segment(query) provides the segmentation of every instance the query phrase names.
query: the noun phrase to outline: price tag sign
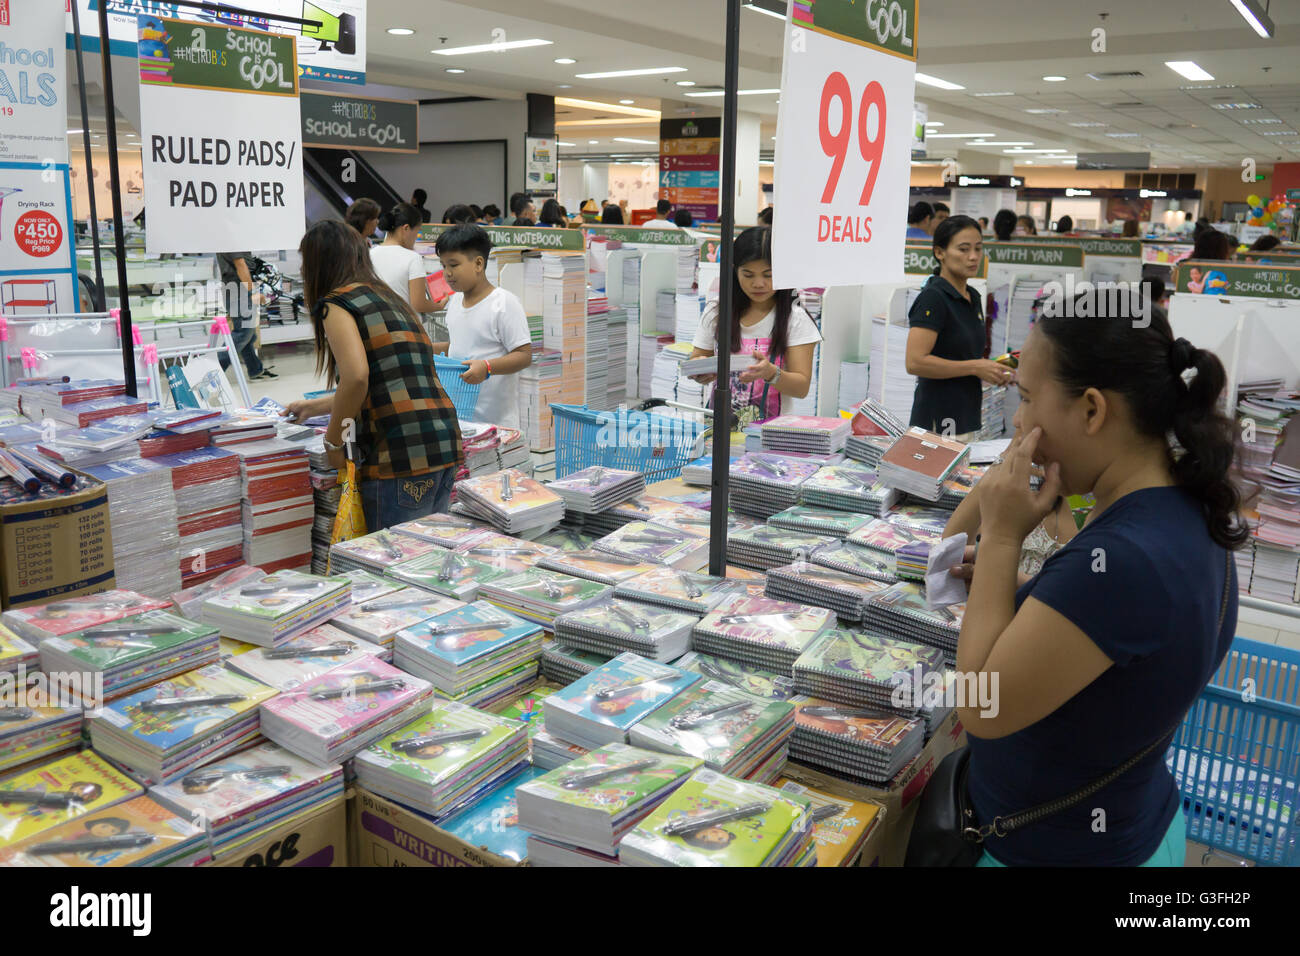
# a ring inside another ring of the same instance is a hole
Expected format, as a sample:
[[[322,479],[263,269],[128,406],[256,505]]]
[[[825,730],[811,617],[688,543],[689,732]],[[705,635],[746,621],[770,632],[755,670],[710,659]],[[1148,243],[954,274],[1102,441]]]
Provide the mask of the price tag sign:
[[[776,288],[851,285],[901,280],[904,272],[897,251],[904,243],[909,195],[915,79],[916,0],[792,0],[786,27],[781,102],[779,107],[773,201],[779,218],[773,233],[773,280]]]

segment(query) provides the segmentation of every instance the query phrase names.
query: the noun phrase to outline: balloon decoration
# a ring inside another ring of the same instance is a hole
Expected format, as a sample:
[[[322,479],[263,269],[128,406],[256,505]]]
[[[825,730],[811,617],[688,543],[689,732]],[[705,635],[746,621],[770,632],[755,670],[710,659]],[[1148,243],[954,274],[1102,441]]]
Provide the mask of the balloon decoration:
[[[1260,206],[1262,203],[1262,198],[1255,194],[1252,194],[1247,197],[1247,202],[1252,208]]]

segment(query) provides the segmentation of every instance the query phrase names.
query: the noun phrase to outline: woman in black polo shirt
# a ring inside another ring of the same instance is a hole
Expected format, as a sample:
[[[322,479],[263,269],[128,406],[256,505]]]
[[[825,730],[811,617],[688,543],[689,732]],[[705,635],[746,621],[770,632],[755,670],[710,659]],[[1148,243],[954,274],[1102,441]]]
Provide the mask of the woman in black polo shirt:
[[[983,259],[982,236],[978,223],[966,216],[953,216],[941,222],[933,237],[934,254],[940,267],[927,283],[909,311],[910,327],[906,351],[906,371],[917,378],[910,424],[962,440],[971,440],[981,429],[981,380],[996,385],[1010,384],[1013,374],[1000,364],[984,358],[986,338],[982,306],[977,292],[967,288],[967,280],[978,273]]]

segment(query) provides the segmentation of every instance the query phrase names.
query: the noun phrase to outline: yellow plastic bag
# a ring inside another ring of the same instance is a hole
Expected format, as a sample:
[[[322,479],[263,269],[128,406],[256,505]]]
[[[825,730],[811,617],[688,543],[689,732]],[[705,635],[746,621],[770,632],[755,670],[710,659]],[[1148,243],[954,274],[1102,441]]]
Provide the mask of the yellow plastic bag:
[[[348,459],[340,472],[342,489],[337,514],[332,528],[330,545],[365,535],[367,532],[355,464],[352,460]],[[327,562],[327,574],[329,566]]]

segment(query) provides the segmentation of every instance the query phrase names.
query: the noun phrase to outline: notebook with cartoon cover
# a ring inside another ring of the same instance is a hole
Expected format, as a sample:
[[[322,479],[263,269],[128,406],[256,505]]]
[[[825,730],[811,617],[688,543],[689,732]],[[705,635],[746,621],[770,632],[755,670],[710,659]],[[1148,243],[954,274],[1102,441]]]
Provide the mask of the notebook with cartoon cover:
[[[780,731],[781,726],[791,724],[794,708],[790,702],[758,698],[744,690],[719,681],[705,681],[685,691],[632,728],[629,734],[629,742],[652,749],[687,754],[701,759],[716,770],[726,771],[737,761],[750,756],[748,751],[757,743]]]
[[[535,737],[544,724],[542,703],[549,696],[558,688],[539,686],[509,702],[502,707],[494,710],[497,715],[525,723],[530,738]]]
[[[891,687],[902,678],[910,680],[918,665],[924,671],[943,668],[943,652],[935,648],[882,635],[843,628],[835,628],[827,631],[805,650],[795,663],[796,672],[805,672],[836,681],[855,684],[870,684]]]
[[[728,597],[745,593],[745,581],[732,577],[720,577],[663,566],[656,566],[652,569],[615,587],[614,593],[619,596],[679,607],[703,610]]]
[[[143,789],[134,781],[113,767],[93,751],[88,750],[44,762],[0,782],[0,847],[6,846],[63,823],[143,794]]]
[[[498,604],[503,604],[506,594],[511,601],[518,601],[531,608],[546,611],[552,617],[583,605],[612,590],[607,585],[561,573],[534,568],[515,575],[490,582],[488,586],[489,593],[486,597]]]
[[[897,581],[894,562],[884,552],[849,541],[845,541],[818,550],[810,555],[809,559],[813,564],[820,565],[886,584],[891,584]]]
[[[454,548],[466,542],[475,541],[485,533],[493,530],[490,525],[474,519],[456,515],[437,513],[392,526],[389,530],[400,534],[436,544],[445,548]]]
[[[350,581],[342,576],[317,576],[294,570],[283,570],[259,579],[250,579],[236,586],[207,597],[203,603],[203,620],[218,626],[225,620],[232,618],[250,618],[269,623],[291,617],[323,603],[345,590],[350,596]]]
[[[427,619],[399,632],[395,640],[407,650],[445,662],[449,671],[463,669],[502,650],[524,644],[540,645],[543,632],[538,625],[520,618],[484,601],[477,601],[461,608]]]
[[[331,550],[370,565],[386,567],[403,562],[438,549],[436,544],[388,529],[369,533],[362,536],[332,544]]]
[[[538,563],[538,567],[614,585],[636,578],[660,565],[654,562],[619,555],[594,549],[566,551],[543,558]]]
[[[32,670],[37,669],[39,664],[39,654],[36,646],[27,642],[2,625],[0,625],[0,672],[10,672],[15,673],[22,667]]]
[[[388,571],[395,579],[422,589],[469,602],[476,598],[481,585],[520,573],[521,567],[517,564],[495,559],[481,559],[459,552],[438,549],[432,552],[391,567]]]
[[[850,534],[846,540],[850,543],[859,545],[884,553],[892,555],[902,546],[920,541],[928,543],[937,542],[941,537],[941,532],[925,531],[915,528],[908,528],[880,518]]]
[[[714,636],[728,642],[740,642],[771,648],[782,654],[799,655],[816,636],[833,623],[834,614],[830,610],[763,597],[745,596],[724,602],[704,617],[697,626],[696,633]]]
[[[556,711],[590,722],[625,731],[685,690],[700,681],[699,675],[685,672],[671,666],[650,661],[632,653],[625,653],[592,670],[589,674],[546,698],[544,708],[548,727],[552,724]]]
[[[329,624],[381,646],[390,646],[397,632],[431,617],[464,607],[464,602],[450,596],[437,594],[422,588],[397,584],[394,590],[381,596],[353,604],[331,619]]]
[[[917,532],[922,532],[942,537],[943,532],[951,516],[951,511],[945,508],[911,502],[903,502],[893,506],[882,516],[896,526]]]
[[[98,625],[44,641],[41,647],[42,659],[48,664],[47,671],[60,669],[118,673],[129,672],[136,663],[166,656],[171,652],[187,649],[187,656],[197,660],[205,656],[211,658],[218,647],[218,630],[212,626],[196,623],[166,611],[150,611],[142,614],[119,619],[106,625]]]
[[[287,691],[338,667],[352,664],[367,656],[379,657],[384,649],[327,623],[299,635],[276,648],[258,648],[232,658],[227,666],[280,691]]]
[[[0,619],[18,636],[38,643],[50,636],[58,636],[111,622],[128,615],[169,608],[172,601],[165,599],[157,600],[126,590],[111,590],[94,594],[56,600],[40,606],[15,608],[5,611]]]
[[[264,717],[269,714],[286,725],[314,739],[327,741],[343,739],[430,697],[433,689],[428,682],[374,658],[361,658],[357,662],[334,669],[307,683],[265,701],[262,706]]]
[[[520,827],[516,796],[518,788],[543,775],[547,771],[530,766],[521,774],[441,822],[440,828],[467,843],[508,859],[520,862],[526,860],[528,831]]]
[[[899,582],[872,596],[868,601],[871,606],[942,630],[955,632],[960,631],[961,624],[966,604],[956,604],[941,608],[928,608],[923,585],[912,582]]]
[[[743,690],[761,699],[782,700],[793,700],[797,698],[794,681],[791,677],[780,675],[753,665],[695,651],[691,651],[674,661],[673,666],[699,674],[707,680],[723,683]]]
[[[804,505],[796,505],[769,518],[768,523],[772,526],[835,536],[842,539],[872,521],[869,516],[831,509],[811,507]]]
[[[193,865],[210,856],[204,830],[146,796],[141,796],[83,815],[0,850],[0,866],[99,867]]]
[[[859,851],[872,831],[882,819],[880,804],[843,798],[782,778],[773,785],[784,792],[808,799],[810,803],[809,819],[813,820],[813,837],[817,843],[818,867],[837,867],[854,865]]]

